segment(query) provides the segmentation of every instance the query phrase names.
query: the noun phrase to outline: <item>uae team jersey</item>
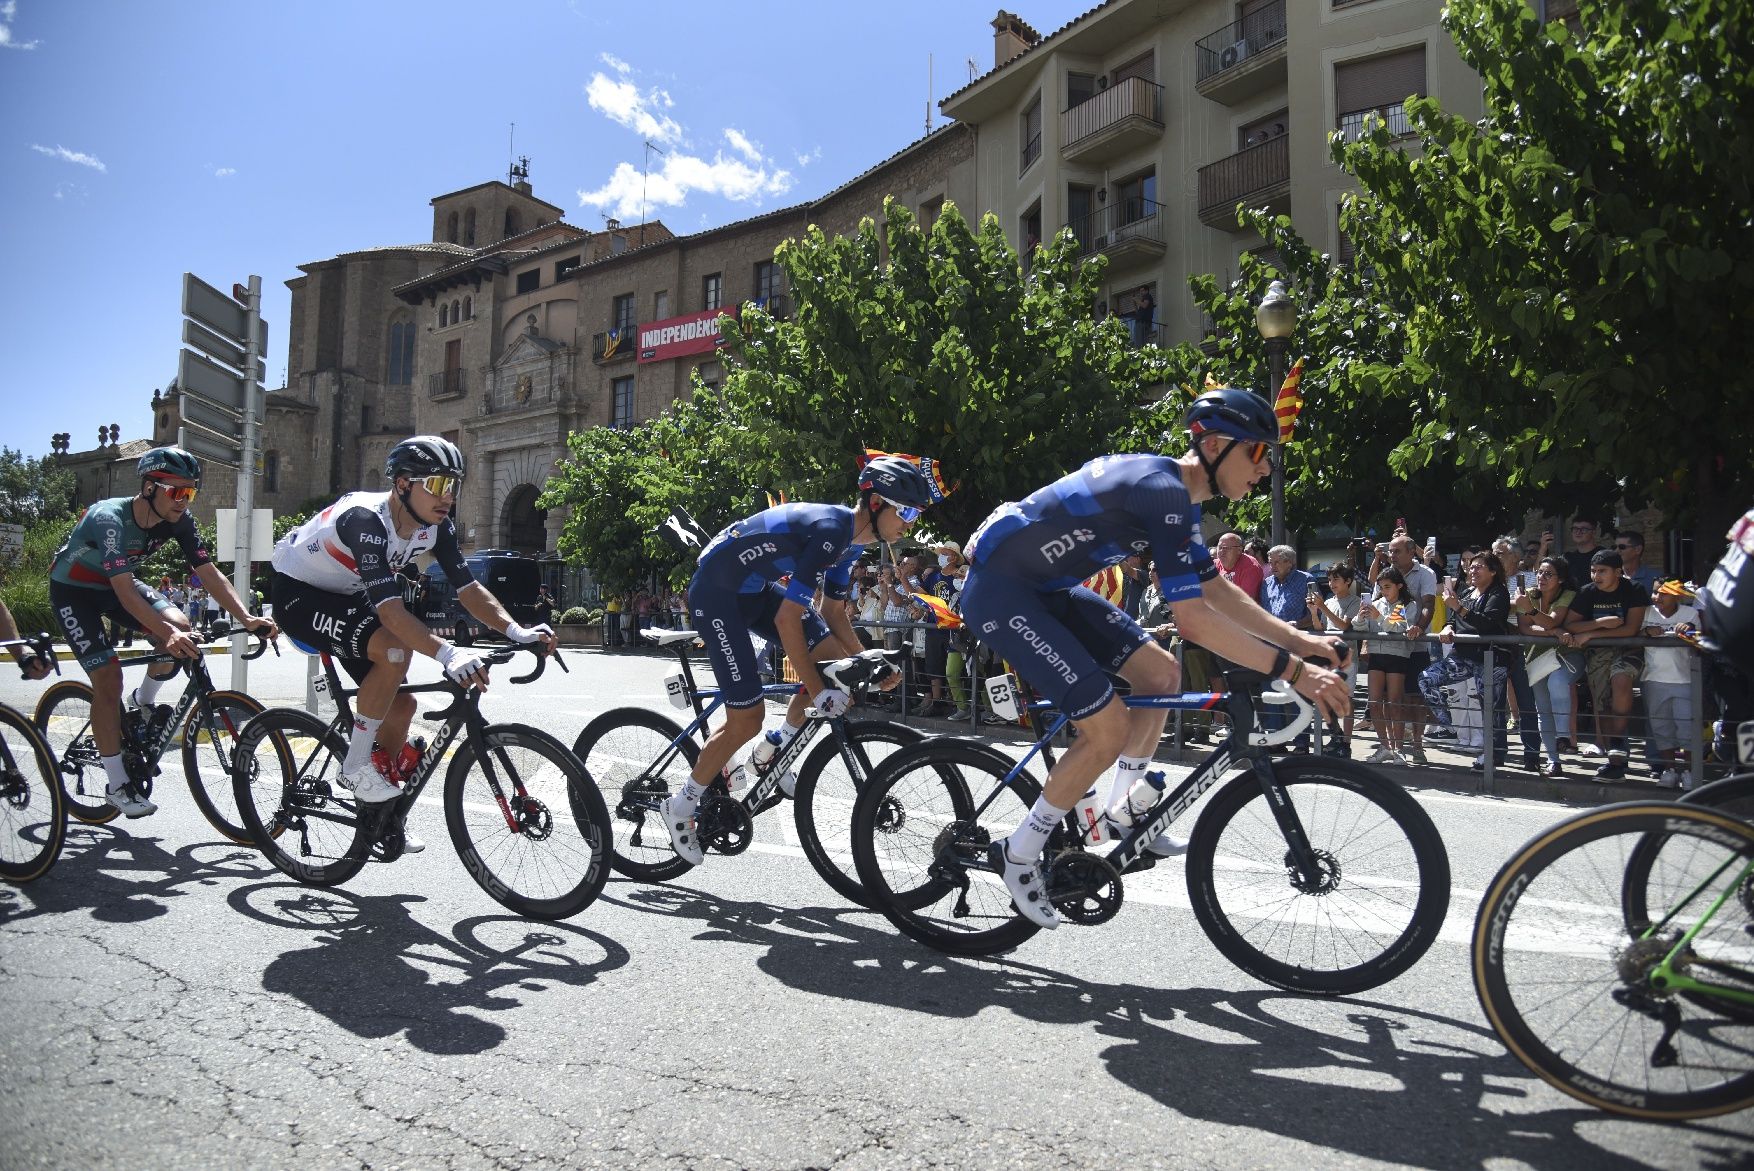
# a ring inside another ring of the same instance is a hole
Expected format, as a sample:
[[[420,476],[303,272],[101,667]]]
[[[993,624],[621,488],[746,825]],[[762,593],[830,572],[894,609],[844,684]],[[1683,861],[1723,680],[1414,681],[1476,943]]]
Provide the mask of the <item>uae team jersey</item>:
[[[419,527],[407,539],[398,536],[390,514],[390,492],[347,494],[280,540],[271,559],[275,571],[332,594],[364,593],[374,606],[403,597],[398,571],[422,553],[431,552],[452,585],[460,589],[474,581],[460,553],[453,522],[448,516],[439,524]]]
[[[162,521],[143,529],[134,519],[131,496],[97,501],[87,509],[53,559],[50,575],[52,582],[88,588],[111,588],[110,579],[123,573],[136,573],[142,561],[171,540],[178,542],[191,569],[211,563],[210,555],[202,543],[192,514],[187,512],[176,522]]]
[[[850,591],[851,568],[866,546],[853,543],[854,513],[851,507],[822,504],[789,504],[772,508],[733,524],[718,534],[701,554],[695,581],[740,594],[758,592],[789,574],[786,597],[808,608],[819,587],[829,599],[844,600]]]
[[[1202,583],[1218,575],[1213,560],[1198,537],[1199,511],[1189,498],[1176,461],[1157,455],[1117,455],[1098,458],[1018,502],[1001,505],[971,537],[969,557],[978,570],[1007,575],[1030,583],[1042,591],[1067,589],[1134,553],[1148,556],[1156,564],[1165,601],[1179,601],[1199,595]]]

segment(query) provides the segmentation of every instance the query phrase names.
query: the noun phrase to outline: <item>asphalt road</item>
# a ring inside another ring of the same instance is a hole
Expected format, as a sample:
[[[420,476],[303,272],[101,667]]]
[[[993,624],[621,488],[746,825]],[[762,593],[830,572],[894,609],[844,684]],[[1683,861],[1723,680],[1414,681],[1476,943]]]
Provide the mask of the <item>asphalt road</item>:
[[[877,915],[847,907],[808,868],[785,815],[761,818],[754,847],[660,887],[613,879],[599,902],[563,925],[511,918],[472,883],[450,850],[436,802],[416,814],[428,851],[364,871],[340,891],[299,888],[244,849],[216,843],[171,768],[161,784],[158,816],[73,831],[57,869],[27,888],[0,888],[1,1168],[406,1167],[879,1168],[898,1167],[1481,1168],[1746,1168],[1754,1165],[1754,1117],[1744,1115],[1675,1127],[1611,1118],[1548,1089],[1505,1053],[1484,1023],[1468,980],[1465,939],[1482,886],[1513,848],[1567,811],[1553,803],[1418,791],[1449,843],[1456,888],[1444,937],[1412,972],[1362,997],[1320,1001],[1262,988],[1218,956],[1189,913],[1177,863],[1128,881],[1126,910],[1112,925],[1040,935],[1002,962],[951,961],[901,938]],[[569,740],[593,714],[624,703],[663,709],[663,659],[573,652],[573,672],[518,689],[497,681],[484,703],[490,719],[531,721]],[[250,690],[270,704],[303,699],[302,659],[253,664]],[[0,670],[0,700],[29,709],[41,687]]]

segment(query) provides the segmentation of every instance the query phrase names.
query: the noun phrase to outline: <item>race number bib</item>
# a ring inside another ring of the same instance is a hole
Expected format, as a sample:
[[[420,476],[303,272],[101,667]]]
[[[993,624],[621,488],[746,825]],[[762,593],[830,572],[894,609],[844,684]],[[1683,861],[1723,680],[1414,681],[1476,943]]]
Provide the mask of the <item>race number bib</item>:
[[[1018,720],[1020,713],[1019,704],[1013,677],[1007,673],[989,678],[985,684],[989,711],[1007,720]]]
[[[688,701],[684,677],[679,673],[666,678],[664,682],[667,696],[673,706],[680,709],[688,708]]]

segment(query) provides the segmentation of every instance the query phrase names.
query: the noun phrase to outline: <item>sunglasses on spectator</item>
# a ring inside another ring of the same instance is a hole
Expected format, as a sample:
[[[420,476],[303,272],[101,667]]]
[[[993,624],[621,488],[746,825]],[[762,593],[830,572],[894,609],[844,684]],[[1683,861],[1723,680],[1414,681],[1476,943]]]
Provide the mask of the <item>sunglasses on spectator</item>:
[[[1541,569],[1537,571],[1535,576],[1551,578],[1557,576],[1556,572],[1550,569]]]
[[[878,497],[895,510],[898,517],[903,523],[910,524],[916,521],[922,514],[925,509],[918,507],[901,505],[886,498]]]
[[[160,488],[172,501],[180,503],[189,503],[195,500],[199,490],[196,486],[190,485],[177,486],[161,484]]]
[[[416,481],[430,494],[436,497],[449,497],[455,500],[463,481],[462,477],[450,475],[433,475],[422,478]]]
[[[1614,547],[1617,550],[1629,550],[1636,547],[1630,543],[1616,543]]]

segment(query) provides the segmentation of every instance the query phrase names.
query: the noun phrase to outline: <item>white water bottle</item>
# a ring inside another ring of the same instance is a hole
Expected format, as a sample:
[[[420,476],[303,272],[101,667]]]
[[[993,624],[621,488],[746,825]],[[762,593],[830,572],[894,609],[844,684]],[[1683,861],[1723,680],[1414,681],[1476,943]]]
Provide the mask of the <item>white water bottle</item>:
[[[786,739],[778,729],[767,731],[757,742],[750,753],[750,762],[758,774],[765,772]]]
[[[1133,783],[1126,795],[1125,800],[1109,814],[1119,827],[1130,827],[1151,810],[1161,797],[1165,786],[1165,775],[1161,772],[1148,772]]]
[[[721,777],[724,781],[728,792],[733,795],[747,787],[749,779],[749,771],[745,764],[739,762],[729,764],[722,770]]]
[[[1077,821],[1088,845],[1106,844],[1112,837],[1107,821],[1103,817],[1104,810],[1098,797],[1096,789],[1092,788],[1076,801],[1074,808]]]

